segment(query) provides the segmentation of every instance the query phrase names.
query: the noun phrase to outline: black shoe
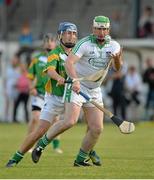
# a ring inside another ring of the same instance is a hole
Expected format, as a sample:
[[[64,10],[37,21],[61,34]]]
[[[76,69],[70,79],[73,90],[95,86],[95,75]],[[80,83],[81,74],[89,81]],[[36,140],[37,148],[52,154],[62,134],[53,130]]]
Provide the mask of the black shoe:
[[[93,164],[97,166],[101,166],[102,164],[100,158],[96,153],[95,151],[91,151],[89,154],[89,156]]]
[[[87,160],[79,162],[78,163],[75,159],[74,164],[74,166],[78,167],[87,166],[92,166]]]
[[[9,160],[7,164],[6,163],[6,167],[11,168],[9,167],[13,167],[17,165],[17,162],[14,160]]]
[[[33,150],[31,155],[32,159],[33,162],[36,163],[38,162],[41,156],[43,149],[40,147],[35,147]]]

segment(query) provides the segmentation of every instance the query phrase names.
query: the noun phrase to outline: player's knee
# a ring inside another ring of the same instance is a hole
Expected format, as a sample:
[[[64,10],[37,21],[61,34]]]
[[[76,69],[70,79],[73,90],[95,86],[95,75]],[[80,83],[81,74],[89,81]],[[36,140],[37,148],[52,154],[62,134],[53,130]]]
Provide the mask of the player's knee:
[[[91,131],[94,137],[95,136],[99,136],[102,132],[103,128],[101,127],[94,127],[96,128],[92,128]]]
[[[72,119],[73,120],[65,121],[65,125],[68,129],[69,128],[73,127],[76,123],[76,121]]]
[[[40,117],[37,116],[33,117],[33,118],[31,123],[34,124],[34,125],[39,123],[39,118]]]
[[[37,122],[39,122],[39,119],[40,115],[38,114],[36,114],[33,119]]]

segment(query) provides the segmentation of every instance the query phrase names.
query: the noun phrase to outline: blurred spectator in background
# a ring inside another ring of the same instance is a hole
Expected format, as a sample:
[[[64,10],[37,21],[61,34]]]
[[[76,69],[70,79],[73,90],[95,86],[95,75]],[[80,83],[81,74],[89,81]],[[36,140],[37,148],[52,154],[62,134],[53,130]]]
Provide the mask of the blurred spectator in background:
[[[5,38],[7,35],[7,10],[5,0],[0,0],[0,38]]]
[[[154,19],[153,10],[150,6],[146,6],[144,9],[142,14],[139,20],[139,37],[143,38],[150,37],[154,37]]]
[[[133,65],[131,65],[128,69],[128,71],[125,78],[125,86],[126,96],[128,104],[129,106],[130,104],[130,108],[131,112],[130,113],[132,117],[130,118],[135,118],[133,119],[137,120],[138,112],[137,107],[139,107],[140,103],[140,96],[139,98],[141,91],[141,85],[142,87],[141,81],[141,77],[139,73],[137,71],[135,66]],[[134,108],[136,108],[135,112],[134,109]]]
[[[25,118],[26,122],[29,122],[29,119],[28,106],[27,107],[29,96],[29,82],[27,76],[27,66],[25,64],[21,63],[20,66],[20,73],[21,73],[17,80],[16,86],[17,92],[18,90],[18,95],[15,101],[13,115],[13,122],[18,122],[17,119],[17,111],[20,104],[21,103],[25,104],[24,105]]]
[[[31,59],[31,55],[34,50],[33,46],[32,48],[33,43],[33,39],[30,29],[30,25],[28,21],[25,21],[22,26],[21,30],[21,34],[19,38],[19,43],[20,47],[18,52],[18,56],[19,56],[21,61],[24,63],[28,64],[26,65],[29,66]],[[23,61],[24,59],[24,62]]]
[[[121,15],[118,11],[114,11],[112,14],[111,20],[112,18],[111,25],[113,27],[111,31],[111,36],[114,38],[119,38],[120,32],[119,34],[120,29],[121,19]]]
[[[13,0],[5,0],[6,5],[9,6],[11,5]]]
[[[125,82],[125,86],[126,90],[129,95],[130,98],[128,98],[130,102],[131,104],[131,102],[135,102],[137,106],[138,104],[139,106],[140,102],[139,96],[141,89],[141,79],[139,74],[136,69],[136,67],[132,65],[132,67],[131,65],[128,69],[128,73],[126,75]]]
[[[19,40],[20,46],[25,46],[23,47],[27,46],[25,47],[30,46],[31,46],[33,42],[33,39],[30,28],[30,25],[28,21],[25,21],[22,26],[21,31],[21,35],[19,36]]]
[[[0,0],[0,4],[4,4],[5,2],[5,0]]]
[[[15,87],[18,79],[20,75],[19,66],[19,59],[17,55],[15,55],[12,59],[10,64],[9,65],[6,70],[6,73],[4,79],[4,91],[5,95],[4,93],[5,99],[5,113],[4,117],[5,119],[3,120],[8,121],[12,120],[13,117],[10,117],[10,114],[12,114],[10,111],[10,106],[11,108],[14,103],[18,95],[18,92],[16,88]]]
[[[111,96],[112,100],[112,105],[114,112],[115,115],[119,116],[119,110],[121,114],[121,117],[125,120],[127,118],[126,115],[126,104],[127,106],[125,95],[125,77],[127,70],[126,66],[123,66],[121,70],[122,71],[114,71],[113,69],[113,72],[111,76],[110,75],[110,79],[114,82],[112,82],[111,92],[108,94]]]
[[[27,64],[28,67],[31,61],[31,57],[33,52],[34,52],[35,48],[33,47],[20,47],[17,53],[17,54],[19,57],[21,62],[25,64]]]
[[[148,91],[146,100],[145,109],[146,110],[145,113],[146,118],[150,118],[150,119],[154,117],[149,117],[149,113],[150,113],[149,110],[152,109],[152,114],[150,116],[153,116],[154,114],[154,60],[150,58],[147,58],[146,63],[146,69],[143,74],[143,82],[147,84],[148,86]]]
[[[0,51],[0,77],[2,73],[2,61],[1,56],[2,58],[2,51]]]

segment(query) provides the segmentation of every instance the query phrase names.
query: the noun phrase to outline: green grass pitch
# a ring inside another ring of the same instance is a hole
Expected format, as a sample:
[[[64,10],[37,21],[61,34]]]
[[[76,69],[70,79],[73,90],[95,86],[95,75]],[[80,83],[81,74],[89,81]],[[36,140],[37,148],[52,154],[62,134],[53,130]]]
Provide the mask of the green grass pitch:
[[[154,179],[154,122],[150,122],[146,123],[141,123],[136,125],[136,130],[133,134],[127,135],[121,134],[118,129],[115,125],[109,123],[105,124],[104,130],[95,148],[97,152],[103,160],[103,165],[100,167],[91,166],[93,167],[73,167],[73,162],[78,151],[80,147],[81,141],[86,130],[86,124],[79,124],[75,126],[71,129],[65,132],[61,137],[61,146],[64,151],[63,155],[57,154],[52,150],[51,145],[48,146],[44,152],[38,164],[33,164],[31,160],[31,156],[28,152],[24,158],[16,167],[10,168],[6,168],[5,165],[9,159],[18,148],[22,141],[26,133],[27,127],[25,124],[0,124],[0,178],[6,179],[20,179],[24,178],[35,179],[33,178],[42,179],[104,179],[102,178],[111,179],[117,178],[128,179]]]

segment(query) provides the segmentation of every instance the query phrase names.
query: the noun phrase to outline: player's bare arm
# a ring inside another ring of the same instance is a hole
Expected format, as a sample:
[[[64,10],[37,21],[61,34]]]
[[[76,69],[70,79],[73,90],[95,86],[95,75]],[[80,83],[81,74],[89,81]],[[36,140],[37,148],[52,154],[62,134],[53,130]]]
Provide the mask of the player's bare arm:
[[[65,68],[67,73],[69,77],[74,78],[78,78],[75,70],[74,65],[79,59],[80,58],[72,53],[70,53],[65,63]],[[81,82],[77,81],[73,83],[72,88],[74,91],[78,93],[80,90],[80,83]]]
[[[32,78],[32,80],[29,76],[28,78],[29,86],[29,93],[34,96],[38,95],[37,94],[37,89],[35,88],[36,82],[37,80]]]
[[[65,79],[57,73],[55,69],[48,69],[47,73],[49,77],[55,80],[57,80],[57,85],[63,85],[65,81]]]

